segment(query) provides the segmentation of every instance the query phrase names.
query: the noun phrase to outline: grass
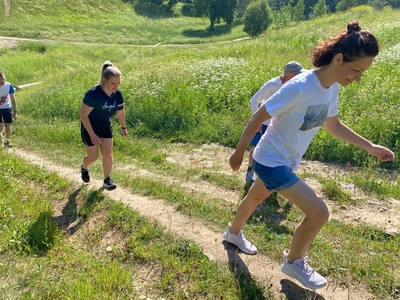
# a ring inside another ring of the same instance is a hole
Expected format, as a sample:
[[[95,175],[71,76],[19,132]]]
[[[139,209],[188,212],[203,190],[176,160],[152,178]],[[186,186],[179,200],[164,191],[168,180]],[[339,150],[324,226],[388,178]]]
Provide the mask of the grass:
[[[239,200],[228,203],[222,199],[184,188],[181,182],[204,182],[237,193],[243,193],[243,183],[234,175],[221,173],[217,166],[209,168],[169,161],[177,153],[191,153],[205,142],[234,148],[250,115],[249,99],[267,79],[279,75],[286,60],[297,60],[310,69],[308,55],[317,42],[344,28],[347,21],[357,18],[363,28],[369,29],[380,39],[381,52],[360,83],[341,89],[339,113],[344,123],[374,142],[388,146],[399,155],[398,79],[396,73],[400,35],[399,11],[353,11],[297,24],[284,29],[271,28],[258,39],[223,43],[242,35],[239,23],[227,31],[222,24],[213,35],[206,32],[207,21],[180,15],[179,5],[173,15],[150,16],[136,13],[130,2],[113,1],[105,2],[74,1],[52,2],[37,1],[29,6],[23,1],[13,1],[11,14],[2,27],[2,34],[39,39],[21,42],[14,48],[0,48],[2,67],[9,81],[16,85],[39,81],[43,83],[17,92],[19,118],[13,126],[13,142],[16,147],[39,153],[50,160],[69,167],[78,167],[84,153],[79,136],[78,112],[84,92],[97,82],[99,65],[108,58],[123,72],[121,88],[126,101],[129,138],[115,137],[114,155],[117,163],[112,175],[116,180],[136,193],[162,199],[186,215],[198,218],[221,232],[231,219]],[[164,234],[161,227],[95,191],[79,189],[61,178],[0,152],[2,168],[6,175],[0,179],[0,253],[5,258],[0,265],[0,273],[8,285],[0,288],[0,293],[9,299],[18,298],[114,298],[139,297],[136,287],[146,283],[155,294],[150,296],[184,299],[186,290],[194,299],[214,298],[242,299],[246,296],[262,299],[269,295],[269,289],[253,282],[242,283],[222,264],[209,262],[194,243]],[[326,225],[309,250],[313,265],[332,282],[345,285],[360,283],[376,298],[396,298],[400,284],[397,262],[399,237],[388,236],[381,230],[366,225],[350,226],[338,220],[332,220]],[[399,198],[397,162],[382,164],[364,152],[334,138],[321,128],[306,154],[306,158],[330,162],[348,163],[361,169],[350,176],[321,181],[327,196],[347,205],[357,205],[337,184],[337,180],[352,183],[379,199]],[[261,251],[277,261],[281,260],[281,249],[288,247],[294,226],[303,218],[302,213],[275,194],[268,204],[260,207],[246,225],[246,234]],[[148,48],[140,45],[160,43],[198,43],[194,45]],[[130,166],[149,172],[148,177],[130,173],[116,166]],[[139,282],[140,274],[154,273],[152,282]],[[90,168],[93,176],[101,177],[101,167],[99,163]],[[58,204],[63,211],[60,218],[54,217],[53,208]],[[110,244],[103,246],[104,236],[118,237]],[[163,182],[158,176],[172,180]]]
[[[11,11],[6,23],[2,24],[2,35],[9,36],[15,36],[41,40],[46,39],[57,40],[61,42],[138,45],[173,44],[204,43],[220,41],[245,37],[246,35],[242,30],[243,26],[240,22],[233,27],[222,24],[216,25],[214,32],[208,32],[209,23],[208,19],[195,18],[186,12],[190,9],[188,4],[179,3],[171,13],[164,10],[148,12],[136,7],[131,1],[114,0],[110,1],[78,1],[74,0],[62,1],[52,1],[36,0],[33,5],[27,0],[14,0],[11,6]]]
[[[258,296],[268,292],[263,288],[251,282],[244,286],[239,284],[231,275],[227,266],[210,262],[199,247],[191,241],[175,238],[169,234],[165,234],[160,226],[150,222],[135,212],[119,203],[110,200],[100,192],[74,187],[72,183],[42,169],[19,161],[15,156],[1,152],[2,167],[8,170],[8,176],[1,178],[2,193],[0,197],[0,234],[0,251],[3,258],[0,269],[3,284],[0,288],[3,299],[34,298],[70,298],[77,299],[84,298],[119,299],[139,297],[150,290],[157,296],[180,299],[188,293],[195,299],[211,299],[222,296],[233,299],[243,294]],[[56,202],[63,213],[54,216],[51,208]],[[148,282],[140,281],[141,273],[154,274]]]

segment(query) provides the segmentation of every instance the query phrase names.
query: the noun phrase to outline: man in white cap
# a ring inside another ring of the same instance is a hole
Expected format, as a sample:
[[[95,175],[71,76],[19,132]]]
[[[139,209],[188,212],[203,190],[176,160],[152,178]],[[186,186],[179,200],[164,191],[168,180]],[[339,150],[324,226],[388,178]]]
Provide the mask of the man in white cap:
[[[263,105],[265,101],[269,99],[274,93],[278,91],[283,84],[297,75],[304,71],[303,66],[299,62],[295,61],[290,61],[284,66],[283,73],[278,77],[272,79],[266,82],[252,98],[250,102],[251,109],[253,114],[258,110],[259,106]],[[250,143],[251,147],[249,154],[248,167],[246,174],[246,183],[251,185],[254,181],[254,173],[251,167],[252,164],[254,147],[256,146],[262,135],[266,130],[271,120],[267,120],[269,121],[264,122]]]

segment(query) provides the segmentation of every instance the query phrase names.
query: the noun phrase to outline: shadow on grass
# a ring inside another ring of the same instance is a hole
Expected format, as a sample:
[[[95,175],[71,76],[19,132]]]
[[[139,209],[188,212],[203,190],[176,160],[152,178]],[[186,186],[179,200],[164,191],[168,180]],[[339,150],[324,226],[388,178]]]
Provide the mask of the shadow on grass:
[[[272,296],[271,291],[265,291],[265,287],[260,286],[256,281],[252,279],[251,275],[246,265],[238,254],[239,249],[235,246],[225,241],[222,242],[227,253],[228,261],[230,270],[234,275],[238,281],[241,295],[239,299],[272,299],[268,296]],[[266,295],[266,294],[271,294],[271,295]]]
[[[45,255],[51,248],[54,242],[55,237],[56,233],[56,227],[52,220],[52,211],[50,210],[40,212],[40,213],[35,222],[32,223],[28,228],[25,234],[20,238],[21,244],[20,244],[22,252],[26,253],[38,255]]]
[[[78,208],[77,197],[82,193],[82,189],[86,186],[83,185],[75,191],[69,196],[68,201],[65,205],[62,210],[62,215],[52,218],[52,221],[60,228],[67,231],[71,235],[75,233],[86,221],[89,216],[94,209],[96,204],[97,203],[104,199],[104,195],[102,193],[102,189],[95,191],[91,191],[84,195],[85,200],[86,200],[81,208]]]
[[[204,29],[190,29],[182,31],[182,35],[193,38],[208,38],[212,37],[225,35],[230,33],[232,29],[230,25],[215,25],[213,31],[208,30],[208,28]]]
[[[169,10],[168,5],[164,4],[161,6],[157,6],[151,3],[147,2],[142,2],[138,1],[133,3],[133,9],[136,14],[145,17],[152,19],[159,19],[172,18],[177,17],[177,16],[173,10]],[[129,2],[131,1],[127,1],[125,2]]]

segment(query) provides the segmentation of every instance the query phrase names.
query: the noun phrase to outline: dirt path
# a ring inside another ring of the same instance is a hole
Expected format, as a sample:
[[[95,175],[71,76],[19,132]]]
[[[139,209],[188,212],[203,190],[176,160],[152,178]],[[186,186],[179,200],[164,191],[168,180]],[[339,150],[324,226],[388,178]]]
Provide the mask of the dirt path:
[[[256,280],[265,286],[270,286],[275,295],[275,299],[281,299],[283,293],[289,299],[324,299],[329,300],[369,299],[373,298],[366,291],[357,289],[329,285],[325,288],[316,292],[305,289],[296,281],[284,276],[280,269],[280,265],[270,260],[268,256],[261,254],[252,256],[237,253],[235,247],[225,243],[221,237],[222,233],[213,231],[199,220],[185,216],[178,212],[172,207],[164,203],[164,200],[145,197],[134,194],[129,190],[120,187],[113,192],[106,192],[112,199],[119,201],[143,215],[158,222],[164,226],[166,230],[178,236],[193,240],[204,249],[204,253],[211,259],[217,261],[221,261],[229,263],[232,269],[249,274]],[[46,160],[45,158],[19,149],[12,149],[13,152],[26,161],[44,168],[49,171],[56,172],[61,176],[73,181],[80,182],[80,175],[78,170],[62,166]],[[101,188],[102,184],[101,180],[92,180],[90,186],[95,189]]]

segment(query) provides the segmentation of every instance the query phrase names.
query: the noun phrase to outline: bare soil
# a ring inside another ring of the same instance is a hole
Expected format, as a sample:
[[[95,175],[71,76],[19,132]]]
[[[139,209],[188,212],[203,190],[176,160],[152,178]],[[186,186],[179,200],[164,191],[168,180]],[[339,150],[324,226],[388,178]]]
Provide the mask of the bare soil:
[[[228,263],[232,271],[246,274],[272,290],[276,299],[282,299],[284,295],[289,299],[330,299],[334,300],[363,299],[374,299],[366,290],[359,286],[329,285],[325,288],[317,291],[312,291],[305,288],[295,280],[287,277],[280,271],[280,262],[275,262],[265,254],[247,255],[238,252],[235,247],[223,241],[221,232],[216,232],[201,221],[177,212],[175,208],[167,204],[161,199],[156,199],[135,194],[131,191],[119,186],[115,191],[105,193],[115,201],[119,201],[143,215],[163,225],[166,231],[178,236],[193,240],[204,249],[204,253],[212,260]],[[337,218],[346,222],[358,224],[362,222],[380,227],[384,230],[396,232],[400,224],[400,212],[398,200],[392,199],[383,201],[369,197],[350,185],[343,184],[343,188],[347,189],[358,200],[355,206],[350,206],[345,209],[340,209],[338,204],[325,199],[331,211],[331,218]],[[202,168],[208,168],[225,173],[234,174],[244,180],[244,171],[234,172],[230,169],[226,159],[233,153],[231,149],[215,145],[207,145],[189,152],[183,149],[184,145],[177,145],[175,151],[169,153],[167,160],[185,167],[197,165]],[[199,180],[193,181],[187,180],[182,182],[172,174],[169,178],[165,178],[133,165],[123,166],[116,164],[113,168],[121,168],[134,176],[149,176],[159,178],[167,183],[179,183],[191,193],[209,194],[227,201],[237,203],[240,199],[239,190],[237,193],[222,189],[204,181]],[[35,154],[27,152],[21,149],[12,149],[14,153],[29,162],[42,167],[49,171],[57,172],[61,176],[76,182],[80,185],[80,175],[78,167],[74,169],[59,165]],[[352,168],[325,164],[318,162],[307,161],[302,163],[300,171],[304,171],[334,178],[335,174],[341,174],[352,172]],[[321,188],[318,182],[314,180],[305,180],[318,193]],[[94,180],[90,184],[91,189],[99,189],[102,185],[101,180]],[[104,237],[103,245],[110,245],[109,241]],[[55,202],[55,215],[60,210]],[[110,239],[116,238],[110,235]]]

